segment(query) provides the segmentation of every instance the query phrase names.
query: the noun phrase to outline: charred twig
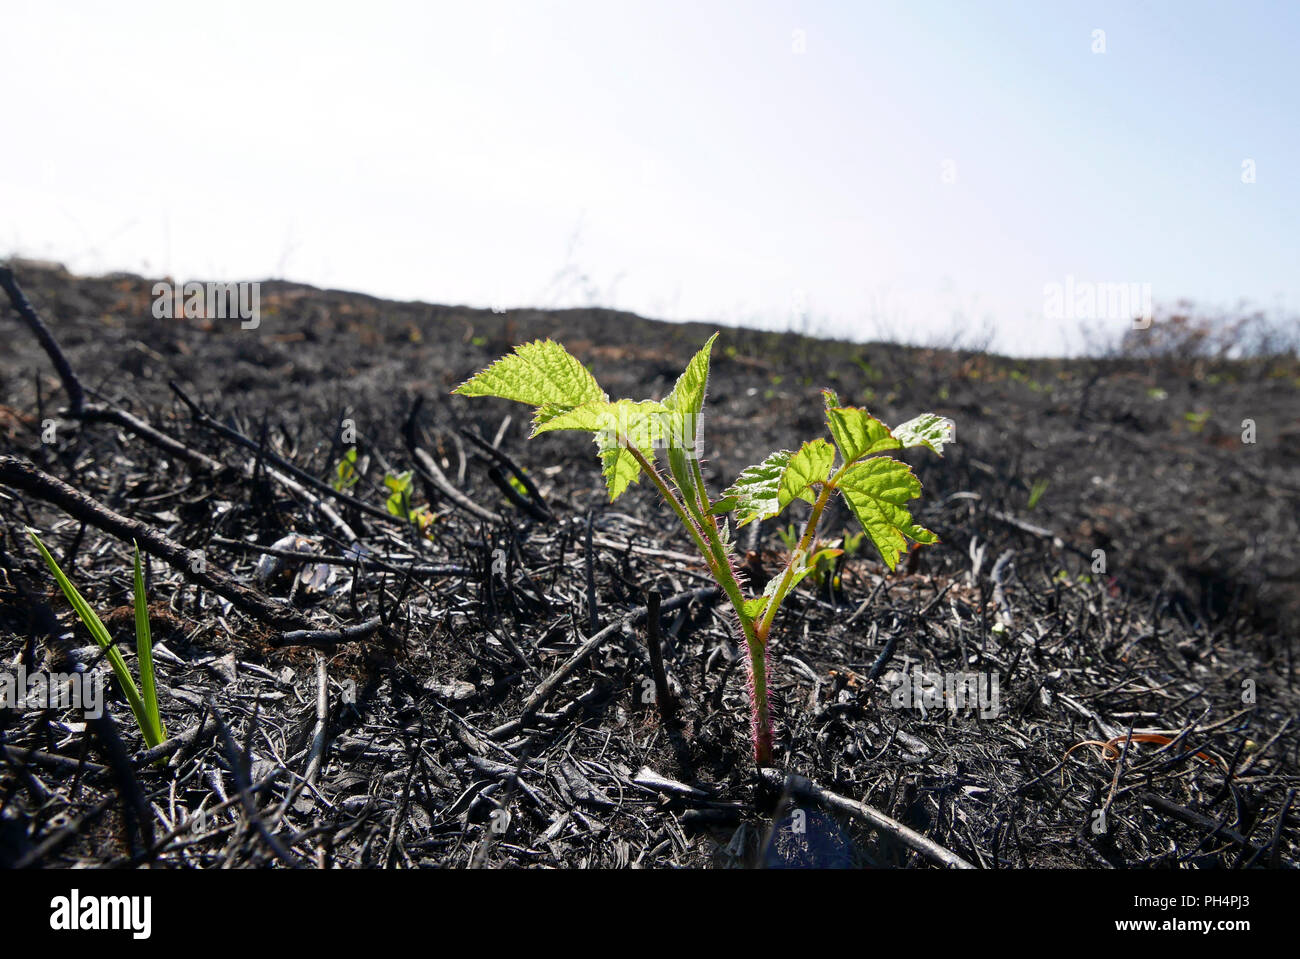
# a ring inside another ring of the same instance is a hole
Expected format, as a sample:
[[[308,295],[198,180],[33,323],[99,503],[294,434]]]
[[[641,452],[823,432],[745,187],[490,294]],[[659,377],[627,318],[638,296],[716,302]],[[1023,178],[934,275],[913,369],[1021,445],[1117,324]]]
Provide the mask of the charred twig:
[[[308,473],[287,460],[266,449],[264,444],[260,444],[236,430],[217,421],[184,392],[175,381],[168,381],[173,392],[190,411],[197,424],[259,455],[262,459],[287,473],[306,486],[310,487],[323,495],[331,497],[374,518],[396,525],[408,525],[389,513],[333,487]]]
[[[58,344],[19,286],[11,268],[0,266],[0,289],[4,290],[14,310],[26,324],[35,336],[55,367],[69,400],[72,416],[80,417],[85,404],[83,388]]]
[[[113,772],[122,801],[123,820],[129,846],[134,854],[142,853],[149,858],[154,856],[155,844],[151,806],[143,792],[133,770],[129,754],[109,713],[105,711],[97,718],[89,719],[87,725],[94,733],[102,755]],[[134,843],[138,836],[138,848]]]
[[[1267,848],[1251,841],[1233,829],[1199,813],[1171,801],[1155,793],[1148,792],[1141,795],[1141,801],[1189,825],[1225,839],[1257,853],[1266,852]]]
[[[505,522],[499,514],[480,506],[450,483],[432,457],[420,447],[412,446],[411,452],[417,463],[417,467],[439,491],[456,505],[481,519],[494,524]]]
[[[512,485],[498,465],[492,465],[488,471],[488,476],[491,481],[503,494],[512,505],[536,519],[544,521],[551,519],[551,515],[536,503],[524,496]]]
[[[666,726],[671,724],[676,707],[676,701],[669,687],[664,667],[662,652],[662,639],[660,631],[660,612],[661,598],[658,590],[651,590],[648,595],[646,620],[647,624],[647,642],[653,679],[656,687],[656,694],[661,716]]]
[[[320,554],[261,545],[214,535],[208,543],[226,548],[239,549],[286,559],[293,559],[321,564],[360,568],[369,571],[383,571],[420,576],[474,576],[476,571],[466,566],[454,563],[438,564],[408,563],[396,559],[380,560],[363,556],[336,554]]]
[[[327,647],[366,638],[381,629],[382,623],[380,617],[376,616],[360,623],[335,629],[312,629],[288,631],[284,633],[276,644],[280,646],[301,645],[320,647]]]
[[[69,400],[68,415],[83,422],[109,422],[124,428],[168,453],[189,463],[212,472],[219,472],[225,468],[224,464],[159,431],[143,420],[121,409],[104,404],[87,404],[83,387],[57,342],[19,286],[10,267],[0,267],[0,289],[4,290],[12,307],[33,333],[54,366]]]
[[[463,427],[458,431],[491,458],[511,473],[523,486],[528,495],[526,499],[522,495],[516,503],[540,520],[550,520],[554,518],[536,485],[528,475],[511,457],[470,429]],[[518,493],[514,488],[510,487],[511,492]]]
[[[222,571],[192,563],[192,551],[145,524],[121,515],[18,457],[0,455],[0,483],[28,492],[57,506],[74,517],[128,542],[135,539],[143,551],[166,562],[187,579],[229,600],[236,608],[280,630],[312,628],[310,622],[293,607],[278,603],[238,582]]]
[[[523,715],[528,716],[569,676],[607,640],[627,626],[635,625],[648,614],[647,606],[632,611],[610,624],[588,639],[571,655],[569,659],[537,687],[524,704]],[[719,587],[705,587],[675,595],[662,603],[661,611],[670,611],[698,600],[713,600],[721,594]]]
[[[233,777],[245,814],[258,834],[277,857],[291,867],[298,868],[303,865],[302,861],[291,851],[270,831],[256,806],[246,762],[246,751],[242,751],[236,743],[214,700],[210,696],[207,701],[222,742],[224,755]]]
[[[133,757],[133,762],[138,766],[145,766],[167,757],[184,747],[193,745],[196,740],[201,736],[206,726],[207,715],[205,711],[201,716],[199,722],[186,732],[168,739],[152,748],[138,753]]]
[[[587,513],[585,548],[584,555],[588,612],[589,632],[594,633],[598,631],[598,602],[594,574],[593,535],[593,525],[594,515],[591,511]]]
[[[454,486],[447,478],[432,457],[420,447],[417,435],[419,414],[424,402],[424,396],[418,396],[415,401],[403,425],[403,434],[408,450],[417,462],[417,467],[425,480],[431,483],[448,499],[455,505],[477,517],[493,524],[498,524],[504,521],[498,513],[480,506]]]
[[[8,745],[2,745],[0,749],[0,755],[10,762],[20,766],[30,763],[69,773],[85,773],[91,775],[97,775],[109,772],[109,767],[92,762],[68,757],[43,751]]]
[[[955,853],[868,805],[851,800],[821,788],[804,777],[793,774],[786,775],[776,769],[765,768],[758,771],[766,785],[775,790],[783,790],[788,787],[794,794],[846,814],[896,838],[931,861],[949,868],[972,869],[977,867]]]

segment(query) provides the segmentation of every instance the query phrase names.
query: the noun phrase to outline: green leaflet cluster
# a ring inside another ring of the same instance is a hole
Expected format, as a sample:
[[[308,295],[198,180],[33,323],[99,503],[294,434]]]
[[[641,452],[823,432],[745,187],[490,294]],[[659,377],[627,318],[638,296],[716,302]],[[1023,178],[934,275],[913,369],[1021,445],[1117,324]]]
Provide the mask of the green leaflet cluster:
[[[593,433],[611,501],[647,473],[694,541],[704,561],[734,607],[750,651],[756,760],[761,766],[770,762],[772,734],[766,699],[765,647],[775,614],[790,591],[818,565],[814,533],[830,497],[838,490],[891,571],[911,543],[934,544],[938,536],[916,523],[906,505],[921,494],[921,486],[908,465],[881,453],[924,445],[939,455],[953,436],[953,422],[930,412],[891,429],[863,409],[844,405],[832,391],[824,391],[826,423],[831,437],[807,441],[797,451],[781,450],[743,471],[718,501],[710,501],[700,468],[702,449],[701,418],[715,333],[693,358],[663,401],[610,400],[583,364],[551,339],[523,344],[454,390],[463,396],[497,396],[534,405],[533,435],[554,430],[575,430]],[[738,526],[778,516],[796,499],[812,504],[810,517],[781,574],[772,578],[761,596],[746,597],[737,573],[728,526],[716,518],[734,512]],[[659,449],[664,450],[669,475],[666,481],[655,463]]]
[[[690,362],[673,389],[663,401],[610,400],[589,371],[561,345],[549,339],[525,343],[452,391],[465,396],[493,396],[519,401],[535,407],[532,436],[555,430],[578,430],[594,434],[610,498],[615,500],[640,478],[643,468],[638,458],[653,462],[657,448],[668,449],[671,460],[697,460],[701,449],[700,415],[707,386],[710,352],[716,333]]]
[[[743,471],[714,508],[715,512],[735,512],[739,526],[777,516],[796,498],[815,503],[815,488],[838,490],[890,569],[894,569],[909,540],[923,545],[938,542],[934,533],[914,523],[906,504],[921,494],[921,486],[908,465],[879,453],[922,445],[941,455],[945,444],[952,441],[953,421],[927,413],[892,429],[860,408],[843,406],[833,391],[824,391],[826,421],[835,445],[821,439],[807,442],[797,452],[779,451]]]

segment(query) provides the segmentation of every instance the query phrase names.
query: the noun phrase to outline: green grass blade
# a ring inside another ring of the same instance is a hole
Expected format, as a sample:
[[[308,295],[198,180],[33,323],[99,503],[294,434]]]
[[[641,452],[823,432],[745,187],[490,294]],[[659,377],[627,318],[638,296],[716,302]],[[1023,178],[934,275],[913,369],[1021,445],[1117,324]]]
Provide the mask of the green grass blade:
[[[140,692],[130,674],[120,652],[113,643],[110,635],[100,619],[69,580],[34,531],[29,530],[29,534],[37,546],[65,596],[98,645],[106,651],[106,657],[125,694],[142,732],[146,731],[144,707]]]
[[[134,568],[134,593],[137,648],[143,703],[149,725],[149,729],[142,729],[149,747],[156,746],[166,739],[166,733],[159,710],[152,653],[152,641],[140,554],[137,543],[135,547]]]

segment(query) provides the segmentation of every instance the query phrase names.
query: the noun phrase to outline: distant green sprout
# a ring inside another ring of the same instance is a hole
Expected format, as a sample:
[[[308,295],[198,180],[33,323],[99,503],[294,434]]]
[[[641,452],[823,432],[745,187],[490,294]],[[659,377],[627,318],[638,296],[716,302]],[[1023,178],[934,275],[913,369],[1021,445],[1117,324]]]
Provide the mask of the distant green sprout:
[[[812,554],[805,563],[819,591],[823,590],[829,581],[834,588],[838,589],[840,585],[840,578],[836,571],[839,556],[845,555],[851,558],[858,555],[865,530],[855,534],[846,532],[843,539],[815,545]],[[777,530],[778,535],[788,552],[792,553],[796,549],[801,538],[801,531],[795,523],[791,523]]]
[[[336,477],[332,484],[336,491],[343,492],[355,485],[359,480],[360,476],[356,469],[357,455],[357,450],[355,446],[349,448],[347,452],[340,460],[336,467]]]
[[[816,566],[815,540],[818,523],[833,494],[838,490],[891,571],[909,544],[935,544],[937,535],[915,523],[905,504],[920,495],[921,486],[908,465],[880,453],[923,445],[940,454],[953,433],[952,421],[929,412],[891,430],[862,409],[843,405],[832,390],[823,391],[826,421],[834,444],[821,437],[803,444],[797,451],[781,450],[743,471],[719,500],[710,499],[699,464],[703,449],[701,418],[715,333],[689,363],[672,390],[662,401],[610,400],[587,368],[557,343],[546,339],[523,344],[452,391],[467,397],[496,396],[534,406],[533,435],[560,429],[593,433],[611,501],[646,474],[693,541],[710,572],[733,607],[749,653],[754,757],[758,766],[771,766],[773,738],[766,683],[766,648],[774,619],[784,599]],[[811,514],[783,569],[758,596],[745,594],[726,514],[734,514],[738,527],[779,516],[795,499],[811,504]],[[662,474],[656,457],[663,449],[668,473]]]
[[[390,514],[403,519],[415,526],[421,534],[425,534],[434,521],[434,517],[427,505],[412,507],[410,495],[413,482],[413,472],[408,470],[398,474],[385,474],[384,483],[390,492],[385,505]]]
[[[147,745],[152,748],[166,740],[166,730],[159,711],[152,653],[152,640],[139,549],[135,543],[134,574],[134,600],[136,635],[141,684],[137,687],[120,653],[103,623],[66,576],[35,532],[28,531],[65,596],[98,645],[105,650],[107,659],[125,695]]]
[[[1032,486],[1028,500],[1028,510],[1034,510],[1041,498],[1050,486],[1050,481],[1046,479],[1040,478],[1035,480]]]
[[[1208,410],[1203,410],[1194,412],[1188,412],[1184,414],[1185,421],[1187,421],[1192,432],[1199,433],[1203,430],[1211,414]]]

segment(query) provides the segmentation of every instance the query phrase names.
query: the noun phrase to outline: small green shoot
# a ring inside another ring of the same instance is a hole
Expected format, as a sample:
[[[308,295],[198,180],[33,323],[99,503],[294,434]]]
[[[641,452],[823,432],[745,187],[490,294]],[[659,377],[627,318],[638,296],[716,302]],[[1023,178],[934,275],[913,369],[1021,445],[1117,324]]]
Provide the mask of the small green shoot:
[[[715,334],[691,360],[668,396],[660,401],[610,400],[587,368],[559,344],[548,339],[524,343],[452,391],[466,397],[495,396],[534,406],[533,435],[560,429],[592,433],[610,498],[615,500],[646,475],[677,517],[735,611],[749,654],[754,755],[757,766],[771,766],[773,741],[766,680],[766,649],[773,622],[784,599],[831,551],[815,549],[817,525],[833,494],[839,492],[891,571],[911,543],[933,544],[939,537],[915,523],[906,505],[921,494],[921,486],[908,465],[881,453],[923,445],[939,455],[953,436],[953,422],[930,412],[892,429],[862,409],[843,405],[833,391],[823,391],[826,422],[830,437],[811,440],[795,450],[781,450],[743,471],[719,499],[710,498],[700,466],[703,444],[701,419]],[[757,595],[746,594],[726,515],[733,515],[737,526],[778,517],[796,499],[810,504],[812,510],[800,536],[786,536],[790,555],[783,570]]]
[[[404,519],[417,528],[422,535],[427,535],[429,528],[435,520],[427,505],[416,507],[411,506],[411,490],[413,483],[413,472],[408,470],[396,475],[386,473],[383,484],[391,491],[386,503],[389,514]]]
[[[1040,478],[1035,480],[1030,491],[1027,507],[1030,510],[1034,510],[1038,503],[1049,487],[1051,482],[1046,479]]]
[[[101,620],[66,576],[35,532],[28,531],[65,596],[98,645],[105,650],[107,659],[125,695],[148,747],[157,746],[166,739],[166,731],[159,712],[152,654],[152,642],[139,548],[135,544],[134,577],[134,601],[137,647],[143,691],[136,685],[121,654]]]
[[[349,448],[347,452],[336,466],[336,477],[332,484],[335,490],[341,492],[348,490],[358,482],[360,477],[356,469],[357,455],[357,450],[354,446]]]
[[[1202,411],[1188,412],[1184,414],[1184,419],[1189,425],[1190,430],[1194,433],[1198,433],[1202,432],[1211,415],[1208,410],[1200,410]]]

